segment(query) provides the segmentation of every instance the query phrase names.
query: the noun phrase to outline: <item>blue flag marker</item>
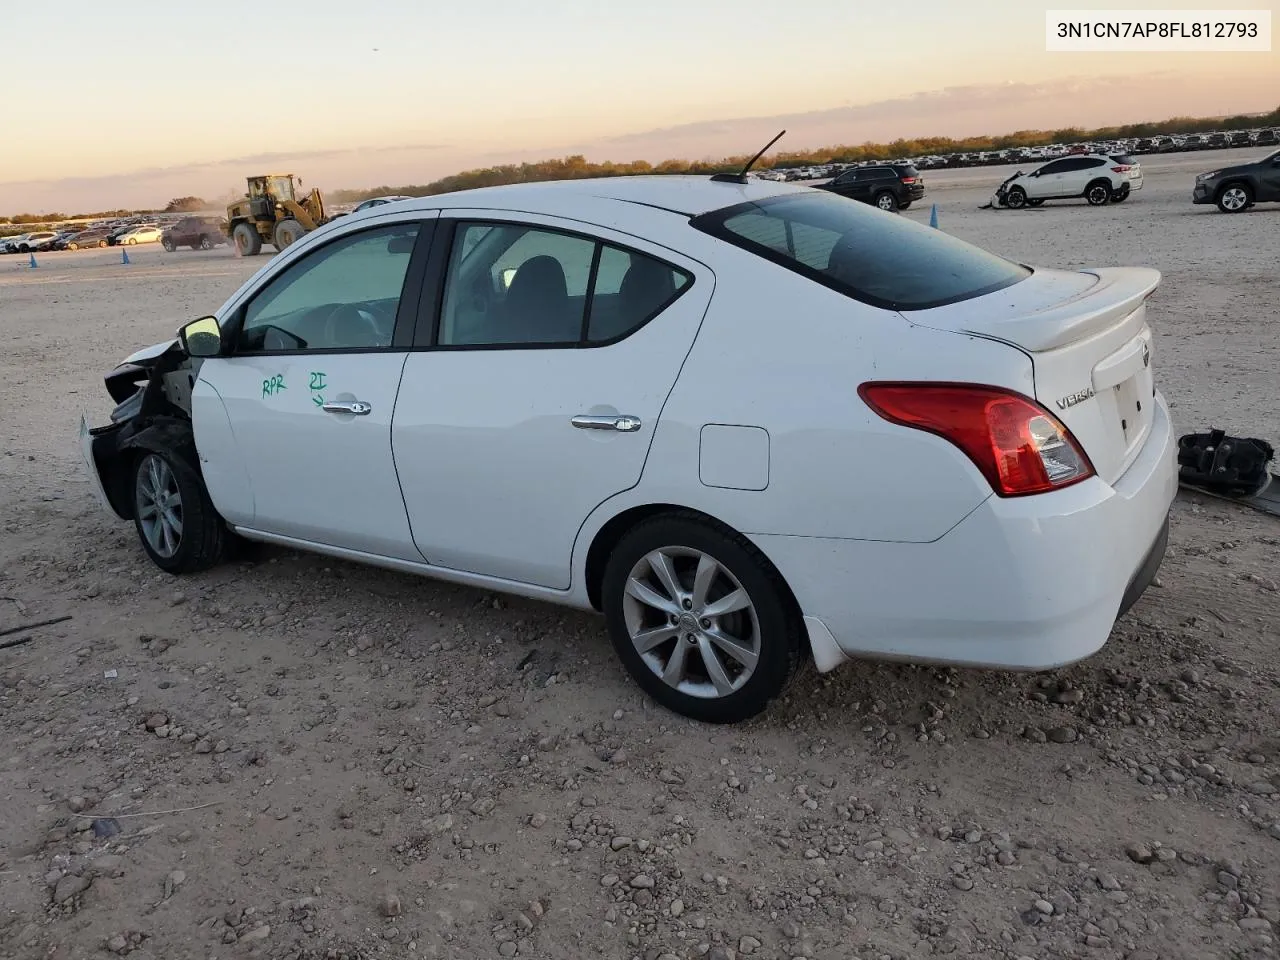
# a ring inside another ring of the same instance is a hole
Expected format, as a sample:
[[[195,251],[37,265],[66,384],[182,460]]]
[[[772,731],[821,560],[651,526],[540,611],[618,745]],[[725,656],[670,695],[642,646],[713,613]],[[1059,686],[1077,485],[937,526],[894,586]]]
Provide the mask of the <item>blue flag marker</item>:
[[[929,224],[932,228],[938,229],[938,220],[936,203],[932,205],[932,206]]]

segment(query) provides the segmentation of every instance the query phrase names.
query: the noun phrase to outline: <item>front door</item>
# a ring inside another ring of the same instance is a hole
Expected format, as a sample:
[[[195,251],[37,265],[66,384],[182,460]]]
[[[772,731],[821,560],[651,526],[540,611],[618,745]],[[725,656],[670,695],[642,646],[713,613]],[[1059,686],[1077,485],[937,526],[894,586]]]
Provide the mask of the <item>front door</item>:
[[[407,356],[418,293],[409,269],[412,257],[424,258],[433,233],[431,221],[401,220],[346,233],[302,255],[256,291],[224,328],[233,345],[231,355],[204,361],[192,394],[195,435],[212,500],[230,522],[258,531],[395,558],[422,560],[413,543],[392,457],[391,425],[401,373]]]
[[[659,414],[694,340],[711,295],[713,277],[705,267],[661,248],[601,229],[598,236],[584,236],[550,218],[520,215],[519,222],[497,222],[493,212],[459,212],[452,230],[441,220],[440,237],[453,233],[437,331],[432,348],[408,356],[392,431],[396,462],[416,543],[431,564],[555,589],[569,588],[572,549],[581,524],[598,504],[639,482]]]
[[[1268,161],[1263,163],[1259,178],[1260,189],[1256,199],[1260,201],[1275,201],[1280,200],[1280,153],[1278,153]]]

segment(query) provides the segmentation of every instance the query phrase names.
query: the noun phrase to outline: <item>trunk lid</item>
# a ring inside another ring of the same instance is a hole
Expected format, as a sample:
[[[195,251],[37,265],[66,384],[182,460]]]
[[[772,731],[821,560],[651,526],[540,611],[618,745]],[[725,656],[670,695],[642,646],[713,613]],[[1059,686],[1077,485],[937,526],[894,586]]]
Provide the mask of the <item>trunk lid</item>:
[[[1077,272],[1039,269],[1028,279],[989,295],[924,311],[903,312],[909,322],[1004,342],[1027,353],[1033,361],[1036,399],[1067,426],[1089,457],[1101,479],[1113,484],[1138,456],[1151,430],[1155,404],[1151,357],[1151,331],[1146,318],[1146,299],[1160,283],[1160,272],[1146,268],[1100,268]]]

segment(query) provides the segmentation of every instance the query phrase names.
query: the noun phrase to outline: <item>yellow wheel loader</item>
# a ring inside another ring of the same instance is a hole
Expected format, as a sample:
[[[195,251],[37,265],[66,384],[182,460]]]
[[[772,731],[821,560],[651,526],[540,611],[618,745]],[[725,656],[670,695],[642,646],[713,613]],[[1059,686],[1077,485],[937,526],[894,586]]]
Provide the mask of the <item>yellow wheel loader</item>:
[[[228,205],[225,230],[240,257],[259,254],[263,242],[272,243],[277,251],[281,251],[305,234],[328,221],[323,195],[315,188],[299,198],[297,189],[303,182],[292,174],[267,174],[247,178],[247,192],[245,197]]]

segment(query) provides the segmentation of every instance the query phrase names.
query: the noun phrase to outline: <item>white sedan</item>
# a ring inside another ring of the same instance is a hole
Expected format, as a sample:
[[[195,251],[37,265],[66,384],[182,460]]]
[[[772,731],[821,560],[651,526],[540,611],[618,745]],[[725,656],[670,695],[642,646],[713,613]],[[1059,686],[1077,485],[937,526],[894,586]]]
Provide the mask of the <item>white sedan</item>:
[[[117,238],[117,245],[134,245],[140,243],[158,242],[162,236],[162,231],[159,227],[151,226],[146,226],[133,229]]]
[[[1048,669],[1092,655],[1154,576],[1163,555],[1177,472],[1169,411],[1153,380],[1146,302],[1160,275],[1142,267],[1071,272],[1022,266],[910,221],[822,191],[745,178],[633,177],[486,188],[380,206],[313,230],[250,278],[215,314],[186,324],[175,341],[137,352],[106,378],[117,407],[108,425],[80,432],[87,465],[104,504],[136,525],[143,548],[163,571],[191,573],[221,561],[236,536],[603,612],[617,653],[638,683],[663,705],[691,717],[725,723],[755,715],[782,691],[806,656],[825,672],[851,657],[884,657],[1022,669]]]

